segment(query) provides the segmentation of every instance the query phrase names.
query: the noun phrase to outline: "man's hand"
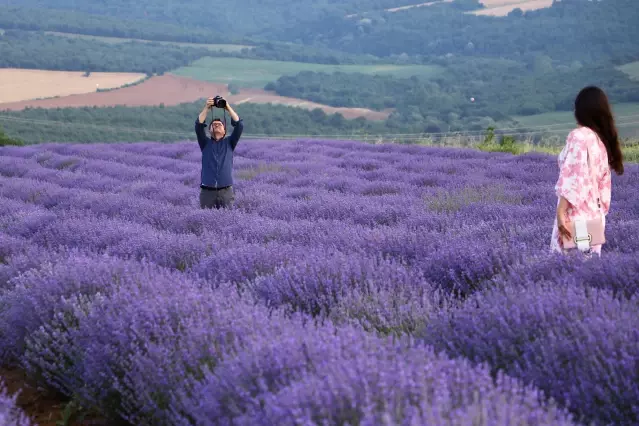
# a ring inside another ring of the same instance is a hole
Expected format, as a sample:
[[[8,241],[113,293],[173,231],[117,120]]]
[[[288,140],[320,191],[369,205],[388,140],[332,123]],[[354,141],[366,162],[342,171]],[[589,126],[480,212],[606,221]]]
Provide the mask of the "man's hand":
[[[207,115],[209,110],[213,107],[214,103],[214,99],[215,98],[212,97],[208,98],[203,109],[199,115],[199,122],[203,124],[206,120]]]

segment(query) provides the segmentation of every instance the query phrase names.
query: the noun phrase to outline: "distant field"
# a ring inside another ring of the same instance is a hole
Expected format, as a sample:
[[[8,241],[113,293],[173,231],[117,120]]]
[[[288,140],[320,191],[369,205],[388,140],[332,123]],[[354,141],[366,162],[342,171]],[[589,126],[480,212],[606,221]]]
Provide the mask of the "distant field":
[[[144,39],[126,38],[110,37],[87,35],[47,31],[46,34],[64,37],[85,39],[98,41],[115,44],[130,42],[132,41],[144,43],[157,43],[165,45],[187,47],[191,47],[206,48],[210,50],[220,50],[230,52],[238,51],[244,48],[252,48],[252,46],[246,45],[224,44],[205,44],[182,42],[163,41],[143,40]]]
[[[307,109],[319,108],[330,114],[338,112],[348,119],[363,117],[370,120],[385,120],[393,110],[375,111],[363,108],[345,108],[333,107],[299,99],[281,96],[257,88],[249,89],[242,89],[239,94],[231,95],[228,91],[227,85],[193,79],[167,74],[161,76],[154,76],[139,84],[115,90],[96,93],[94,86],[91,93],[80,93],[72,95],[46,99],[17,101],[4,103],[0,103],[0,111],[19,111],[28,107],[32,108],[99,107],[128,106],[168,106],[191,102],[220,94],[225,97],[233,104],[251,103],[262,104],[280,104]],[[4,76],[0,74],[1,81],[12,81],[8,78],[4,80]]]
[[[420,3],[407,5],[398,7],[384,9],[384,11],[394,13],[392,12],[396,12],[422,7],[426,7],[443,3],[452,3],[453,0],[436,0],[434,1],[424,2]],[[351,14],[344,16],[347,18],[352,18],[362,15],[361,14]]]
[[[635,80],[639,80],[639,61],[638,61],[631,63],[618,67],[618,69],[630,76],[631,79]]]
[[[173,74],[216,83],[234,83],[241,87],[261,88],[269,82],[274,81],[284,75],[290,75],[305,71],[328,72],[355,72],[371,74],[390,75],[399,77],[422,76],[435,76],[444,69],[436,66],[418,65],[329,65],[282,61],[259,60],[236,58],[214,58],[206,57],[195,61],[189,66],[179,68],[171,72]]]
[[[512,117],[524,126],[542,128],[542,126],[548,126],[551,131],[561,137],[568,133],[574,125],[575,120],[572,112],[554,112],[528,116],[518,116]],[[622,137],[633,138],[639,138],[639,103],[621,103],[613,106],[613,110],[615,115],[619,132]]]
[[[552,6],[553,0],[479,0],[485,7],[485,9],[469,12],[476,15],[505,16],[513,10],[519,8],[524,11],[534,10],[538,9],[547,8]]]
[[[146,77],[145,74],[135,73],[119,73],[95,72],[86,77],[83,72],[36,70],[5,68],[0,70],[0,103],[17,102],[21,101],[77,94],[94,93],[98,89],[111,89],[116,88],[139,81]]]
[[[450,3],[453,1],[451,0],[439,0],[437,1],[433,1],[416,4],[409,5],[392,8],[384,9],[385,11],[390,12],[396,12],[420,7],[425,7],[434,5],[442,3]]]

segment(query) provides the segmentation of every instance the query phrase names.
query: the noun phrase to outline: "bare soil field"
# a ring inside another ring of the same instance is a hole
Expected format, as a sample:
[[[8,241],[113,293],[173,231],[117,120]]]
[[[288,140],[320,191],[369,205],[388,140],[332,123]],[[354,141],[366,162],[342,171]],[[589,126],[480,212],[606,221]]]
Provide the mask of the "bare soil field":
[[[479,0],[486,8],[477,11],[469,12],[476,15],[505,16],[513,10],[519,7],[523,11],[527,11],[545,8],[552,6],[553,0]]]
[[[0,110],[21,110],[27,107],[38,108],[90,107],[131,106],[158,106],[162,104],[169,106],[191,102],[219,94],[227,98],[231,104],[239,104],[247,102],[256,103],[268,103],[288,105],[308,109],[320,108],[329,114],[339,112],[347,119],[362,117],[371,120],[384,120],[390,115],[390,110],[380,112],[367,109],[353,108],[342,108],[332,107],[295,98],[285,97],[259,89],[240,89],[240,93],[235,95],[230,94],[225,84],[214,83],[196,80],[186,77],[164,74],[166,75],[153,77],[139,84],[111,91],[80,94],[48,99],[29,100],[17,102],[0,103]]]
[[[84,72],[57,71],[26,69],[2,68],[0,72],[0,103],[14,102],[78,94],[93,93],[98,89],[113,89],[145,79],[145,74],[137,73],[92,72],[89,76],[84,76]]]
[[[239,104],[247,102],[254,103],[268,103],[279,104],[298,107],[308,109],[320,108],[329,114],[337,113],[341,113],[345,118],[350,119],[361,117],[371,120],[385,120],[393,110],[375,111],[364,108],[355,108],[333,107],[301,99],[281,96],[258,89],[246,89],[241,91],[239,95],[230,95],[226,96],[232,103]]]

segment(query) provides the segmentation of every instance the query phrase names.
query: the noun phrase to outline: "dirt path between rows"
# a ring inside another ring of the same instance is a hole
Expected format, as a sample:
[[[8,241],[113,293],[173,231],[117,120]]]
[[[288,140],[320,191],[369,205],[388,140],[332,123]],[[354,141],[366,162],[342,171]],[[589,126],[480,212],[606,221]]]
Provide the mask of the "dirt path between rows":
[[[69,400],[60,394],[47,389],[39,387],[26,377],[23,370],[16,368],[0,368],[0,376],[3,380],[7,390],[10,395],[15,395],[18,391],[17,406],[21,408],[30,419],[31,421],[39,426],[57,426],[60,421],[64,418],[64,412]],[[106,426],[109,424],[105,420],[95,416],[88,416],[82,421],[71,421],[67,426]]]

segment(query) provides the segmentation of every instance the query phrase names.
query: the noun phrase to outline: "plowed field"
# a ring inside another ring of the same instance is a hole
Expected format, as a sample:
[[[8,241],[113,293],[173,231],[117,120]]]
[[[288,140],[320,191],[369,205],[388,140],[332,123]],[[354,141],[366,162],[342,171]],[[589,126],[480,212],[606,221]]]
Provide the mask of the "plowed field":
[[[478,15],[505,16],[513,10],[519,7],[523,11],[527,11],[545,8],[552,6],[553,0],[526,0],[522,1],[512,0],[481,0],[481,3],[487,8],[472,12],[473,14]]]
[[[353,118],[362,117],[372,120],[382,120],[388,117],[390,111],[381,112],[357,108],[339,108],[323,105],[300,99],[280,96],[260,89],[242,89],[238,95],[231,95],[228,91],[226,85],[195,80],[190,78],[166,74],[162,76],[153,77],[137,85],[126,87],[112,91],[78,94],[56,98],[32,100],[16,102],[0,103],[0,110],[21,110],[27,107],[54,108],[95,106],[99,107],[120,106],[158,106],[162,104],[168,106],[191,102],[211,96],[221,95],[227,98],[231,104],[240,104],[245,102],[283,104],[309,109],[320,108],[329,114],[339,112],[346,118]]]
[[[2,68],[0,72],[0,104],[5,103],[78,94],[94,93],[98,89],[112,89],[136,82],[144,78],[145,74],[135,73],[94,72],[85,77],[83,72],[57,71],[26,69]]]

